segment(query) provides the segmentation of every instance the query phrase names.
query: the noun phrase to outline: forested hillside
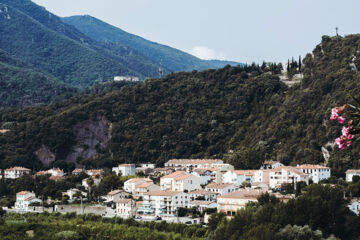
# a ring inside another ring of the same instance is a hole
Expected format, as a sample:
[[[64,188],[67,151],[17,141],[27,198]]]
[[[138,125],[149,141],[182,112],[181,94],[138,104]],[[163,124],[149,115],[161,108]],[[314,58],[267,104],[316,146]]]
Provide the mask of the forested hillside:
[[[1,167],[18,165],[42,167],[34,153],[43,145],[57,156],[57,161],[73,159],[74,145],[78,155],[77,162],[89,166],[112,166],[119,162],[139,162],[152,161],[160,164],[171,158],[204,157],[217,157],[222,158],[240,168],[257,168],[262,161],[272,159],[288,164],[324,162],[321,147],[334,140],[339,133],[340,126],[328,121],[331,107],[351,101],[350,95],[359,96],[359,73],[350,66],[354,58],[355,66],[360,64],[353,55],[359,55],[360,35],[344,37],[324,37],[313,53],[305,57],[303,70],[304,78],[301,83],[289,88],[279,80],[280,66],[272,64],[267,66],[227,67],[222,69],[197,72],[171,74],[163,79],[151,79],[142,84],[123,88],[98,97],[86,96],[78,97],[59,103],[46,106],[1,112],[1,124],[11,130],[0,137],[0,151]],[[348,168],[359,168],[359,153],[360,145],[355,143],[349,151],[343,152],[327,147],[331,153],[329,163],[335,174],[341,174]],[[90,135],[97,139],[97,144],[88,145],[78,133],[94,124],[103,128],[88,130],[95,132],[99,130],[106,132],[105,136]],[[97,154],[87,158],[89,148],[96,150]]]
[[[228,64],[233,65],[238,65],[239,63],[227,61],[211,60],[213,61],[202,60],[189,54],[173,48],[154,42],[149,41],[143,38],[126,32],[114,26],[112,26],[102,21],[91,16],[86,15],[84,16],[76,16],[61,18],[64,22],[75,27],[88,36],[98,41],[108,43],[106,44],[112,43],[116,45],[124,45],[136,50],[150,59],[158,63],[161,63],[164,68],[173,72],[182,71],[202,70],[212,68],[221,68]]]
[[[69,86],[50,76],[36,70],[35,70],[26,64],[0,50],[0,108],[19,106],[36,105],[43,103],[49,103],[55,100],[60,100],[70,96],[78,92],[78,90]]]

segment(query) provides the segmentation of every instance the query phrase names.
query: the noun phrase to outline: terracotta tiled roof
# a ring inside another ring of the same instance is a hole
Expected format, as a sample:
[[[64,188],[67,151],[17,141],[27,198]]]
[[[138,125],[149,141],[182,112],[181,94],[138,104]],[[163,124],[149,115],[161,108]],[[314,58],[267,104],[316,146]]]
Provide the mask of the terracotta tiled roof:
[[[288,166],[282,166],[278,167],[273,169],[272,168],[270,172],[274,172],[279,171],[283,169],[294,172],[295,173],[299,175],[306,176],[307,176],[309,175],[302,172],[302,171],[294,167]]]
[[[22,167],[14,167],[10,168],[4,170],[6,171],[32,171],[30,169]]]
[[[77,168],[73,170],[72,173],[80,173],[84,171],[85,170],[81,168]]]
[[[181,191],[177,191],[163,190],[152,190],[146,193],[144,193],[144,195],[155,196],[174,196],[180,193],[181,193]]]
[[[46,171],[40,171],[36,173],[37,176],[44,175],[50,174],[49,175],[51,174]]]
[[[270,165],[278,163],[281,163],[278,161],[264,161],[263,165]]]
[[[209,205],[216,202],[212,201],[198,200],[193,200],[195,201],[191,201],[190,200],[189,205]]]
[[[17,195],[26,195],[32,192],[26,191],[20,191],[22,192],[18,192]]]
[[[193,177],[193,175],[188,173],[184,171],[178,171],[174,172],[168,175],[161,177],[163,179],[167,178],[171,178],[177,181],[179,180],[183,180],[189,178],[189,177]]]
[[[147,183],[143,183],[136,185],[136,188],[146,188],[152,186],[153,185],[152,181],[151,183],[149,182],[145,182]]]
[[[134,164],[120,164],[117,166],[125,166],[123,167],[130,166],[134,166]]]
[[[128,203],[132,201],[132,199],[120,199],[116,202],[119,203]]]
[[[207,164],[222,163],[222,160],[220,159],[171,159],[165,164],[180,164],[178,165],[187,164]]]
[[[301,169],[329,169],[331,168],[319,165],[304,164],[302,165],[296,166],[296,168]]]
[[[64,178],[62,177],[64,176],[50,176],[50,178],[48,179],[56,181]]]
[[[0,132],[0,134],[3,134],[10,131],[11,130],[5,129],[1,129]]]
[[[111,196],[118,194],[122,192],[122,190],[114,190],[110,192],[107,194]]]
[[[207,172],[211,172],[211,171],[205,168],[197,168],[192,171],[195,172],[199,174],[203,174]]]
[[[256,171],[259,171],[257,170],[233,170],[232,172],[238,175],[253,176]]]
[[[207,185],[206,188],[219,189],[223,189],[230,186],[234,186],[234,184],[230,183],[211,183]]]
[[[200,189],[199,190],[195,190],[188,193],[190,194],[203,195],[209,195],[216,194],[218,193],[211,192],[206,190]]]
[[[231,199],[256,199],[264,193],[264,191],[258,190],[243,189],[236,191],[232,193],[223,195],[218,197],[218,199],[224,198]]]
[[[345,172],[347,173],[351,173],[360,174],[360,169],[349,169]]]

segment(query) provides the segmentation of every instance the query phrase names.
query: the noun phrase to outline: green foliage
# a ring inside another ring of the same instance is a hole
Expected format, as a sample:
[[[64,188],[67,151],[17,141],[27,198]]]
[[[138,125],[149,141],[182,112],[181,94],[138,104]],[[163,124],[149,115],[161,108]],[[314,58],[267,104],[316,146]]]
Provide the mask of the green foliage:
[[[332,234],[343,239],[357,239],[360,235],[360,231],[355,226],[360,222],[360,217],[354,217],[347,207],[347,203],[343,196],[343,187],[337,186],[313,184],[305,188],[300,196],[285,203],[274,199],[272,202],[268,195],[262,195],[259,199],[259,203],[250,205],[240,211],[228,222],[220,219],[215,214],[209,225],[210,232],[208,239],[240,239],[323,239]],[[333,236],[328,239],[334,239]]]
[[[103,219],[99,216],[83,215],[79,216],[73,215],[43,214],[27,214],[23,216],[16,214],[11,214],[4,217],[5,223],[0,225],[0,234],[3,239],[10,239],[14,240],[23,239],[29,239],[24,237],[31,231],[33,238],[39,240],[58,239],[75,240],[96,239],[133,240],[137,239],[141,240],[162,239],[186,239],[198,240],[205,238],[206,230],[200,226],[195,225],[189,226],[182,224],[169,223],[163,222],[159,223],[151,222],[138,222],[132,219],[124,220],[120,218],[108,219]]]
[[[34,69],[0,50],[0,108],[18,106],[37,105],[43,103],[48,103],[66,98],[71,96],[78,92],[77,89],[70,87],[56,79]]]

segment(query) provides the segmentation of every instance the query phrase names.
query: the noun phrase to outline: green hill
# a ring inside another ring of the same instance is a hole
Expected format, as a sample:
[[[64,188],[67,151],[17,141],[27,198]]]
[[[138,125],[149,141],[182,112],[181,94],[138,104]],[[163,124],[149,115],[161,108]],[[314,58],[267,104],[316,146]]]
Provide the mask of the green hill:
[[[67,86],[67,85],[52,77],[41,72],[35,70],[24,63],[0,50],[0,108],[12,107],[19,106],[36,105],[44,103],[49,103],[55,100],[59,100],[77,93],[77,89]]]
[[[126,32],[91,16],[86,15],[84,16],[76,16],[61,18],[66,23],[72,25],[88,36],[100,42],[110,42],[124,45],[133,49],[134,49],[155,62],[160,63],[167,69],[173,72],[182,71],[201,70],[213,68],[221,68],[228,64],[233,65],[241,64],[236,62],[214,60],[210,61],[202,60],[179,50],[154,42],[152,42],[143,38]]]
[[[41,167],[40,162],[34,152],[44,146],[57,156],[57,160],[75,161],[88,166],[112,166],[119,162],[142,162],[149,161],[161,164],[171,158],[220,157],[233,164],[238,168],[256,168],[264,160],[279,160],[285,164],[312,163],[324,162],[321,147],[327,147],[331,154],[329,162],[335,175],[342,175],[347,168],[359,168],[360,144],[355,144],[347,152],[326,146],[340,134],[340,126],[328,120],[331,107],[338,105],[351,100],[350,95],[359,96],[359,73],[351,69],[350,64],[354,56],[359,54],[360,34],[344,37],[325,37],[312,53],[305,56],[303,71],[304,77],[301,83],[296,84],[289,88],[279,80],[279,70],[277,66],[260,67],[255,65],[242,67],[226,67],[222,69],[197,72],[171,74],[163,79],[152,79],[135,86],[128,86],[97,97],[86,95],[47,106],[10,110],[1,113],[1,124],[12,130],[0,137],[0,152],[1,166],[21,165]],[[360,62],[356,59],[355,64],[360,67]]]

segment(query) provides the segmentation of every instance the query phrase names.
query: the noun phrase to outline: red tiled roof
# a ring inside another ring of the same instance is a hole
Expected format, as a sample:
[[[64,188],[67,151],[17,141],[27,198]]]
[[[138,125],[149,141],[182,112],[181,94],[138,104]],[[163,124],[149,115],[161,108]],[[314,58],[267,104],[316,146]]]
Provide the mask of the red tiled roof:
[[[302,165],[296,166],[296,168],[301,169],[329,169],[331,168],[319,165],[304,164]]]
[[[170,159],[166,164],[199,164],[212,164],[220,162],[222,162],[222,160],[220,159]]]
[[[218,197],[218,199],[222,198],[239,199],[256,199],[264,193],[264,191],[260,190],[240,189],[242,190],[239,190],[232,193],[223,195]]]
[[[22,167],[14,167],[10,168],[4,170],[6,171],[32,171],[30,169]]]
[[[20,191],[22,192],[18,192],[17,195],[26,195],[32,192],[26,191]]]
[[[223,189],[230,186],[234,186],[234,184],[230,183],[211,183],[207,185],[206,188],[219,189]]]
[[[144,193],[144,195],[155,196],[174,196],[180,193],[181,193],[181,191],[177,191],[163,190],[152,190],[146,193]]]

